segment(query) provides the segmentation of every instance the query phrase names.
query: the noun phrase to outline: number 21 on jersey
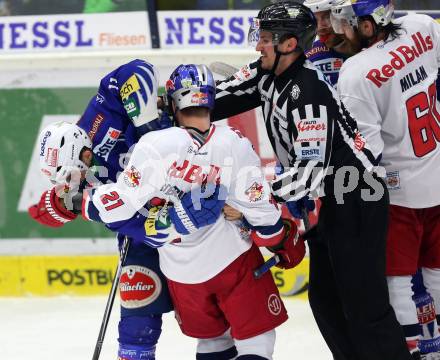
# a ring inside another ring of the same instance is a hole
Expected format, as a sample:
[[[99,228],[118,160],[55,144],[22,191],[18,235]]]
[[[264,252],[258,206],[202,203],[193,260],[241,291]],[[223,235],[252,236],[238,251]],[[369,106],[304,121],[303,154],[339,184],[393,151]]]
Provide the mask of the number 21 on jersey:
[[[111,191],[111,192],[107,194],[103,194],[100,198],[103,205],[107,205],[103,208],[108,211],[112,210],[123,205],[124,203],[117,192],[115,191]]]

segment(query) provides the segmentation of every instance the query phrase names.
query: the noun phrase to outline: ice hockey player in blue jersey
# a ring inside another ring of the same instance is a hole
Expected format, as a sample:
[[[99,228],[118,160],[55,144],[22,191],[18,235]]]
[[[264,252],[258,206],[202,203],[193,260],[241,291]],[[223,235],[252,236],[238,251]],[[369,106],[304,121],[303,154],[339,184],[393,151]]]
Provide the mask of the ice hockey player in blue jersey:
[[[52,124],[42,131],[41,140],[40,167],[54,185],[68,184],[75,188],[74,179],[80,169],[83,178],[86,170],[97,170],[96,175],[91,176],[93,171],[87,173],[87,179],[81,181],[81,187],[88,186],[98,180],[103,183],[114,182],[124,166],[124,159],[131,146],[144,134],[150,131],[168,127],[171,123],[165,118],[159,118],[157,108],[157,78],[156,71],[152,65],[142,60],[134,60],[117,68],[102,79],[97,94],[90,101],[84,113],[76,125],[65,122]],[[173,310],[165,279],[159,268],[157,251],[140,242],[132,241],[120,280],[121,318],[119,324],[119,342],[118,359],[123,360],[155,360],[155,347],[161,333],[162,314]],[[56,197],[56,187],[43,194],[39,203],[29,208],[30,216],[42,224],[51,227],[59,227],[76,218],[76,214],[64,208]],[[136,173],[131,179],[136,182]],[[111,204],[110,199],[101,199]]]
[[[338,0],[305,0],[304,5],[310,8],[313,12],[317,21],[317,38],[314,42],[312,48],[305,52],[306,57],[327,76],[327,78],[334,87],[337,84],[340,68],[347,57],[355,53],[352,47],[352,43],[346,40],[342,34],[335,33],[330,20],[332,6],[336,4]]]

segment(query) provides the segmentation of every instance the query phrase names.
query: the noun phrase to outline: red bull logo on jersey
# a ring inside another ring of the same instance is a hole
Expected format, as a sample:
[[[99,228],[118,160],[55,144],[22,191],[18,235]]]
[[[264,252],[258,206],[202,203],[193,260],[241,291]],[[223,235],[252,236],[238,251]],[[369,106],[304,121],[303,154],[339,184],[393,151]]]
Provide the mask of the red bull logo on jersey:
[[[262,200],[264,193],[264,188],[262,184],[260,183],[254,182],[245,192],[245,193],[248,197],[250,202],[256,202]]]
[[[432,50],[434,46],[432,38],[429,35],[425,37],[419,32],[411,35],[411,38],[413,42],[413,46],[403,45],[398,47],[394,50],[389,52],[391,59],[379,69],[376,68],[369,71],[366,78],[379,88],[391,78],[400,70],[427,52]]]
[[[140,172],[132,165],[130,169],[126,169],[124,172],[124,181],[128,187],[135,187],[139,186],[140,182],[141,176]]]
[[[181,166],[178,166],[176,161],[170,169],[169,174],[170,177],[181,179],[189,183],[195,183],[201,185],[209,183],[214,183],[219,184],[221,176],[221,171],[220,167],[214,165],[210,165],[208,170],[206,167],[197,166],[199,165],[190,164],[188,160],[185,160]]]
[[[145,267],[133,265],[123,267],[119,285],[121,305],[126,308],[137,308],[145,306],[155,301],[160,294],[162,288],[160,279],[154,271]]]

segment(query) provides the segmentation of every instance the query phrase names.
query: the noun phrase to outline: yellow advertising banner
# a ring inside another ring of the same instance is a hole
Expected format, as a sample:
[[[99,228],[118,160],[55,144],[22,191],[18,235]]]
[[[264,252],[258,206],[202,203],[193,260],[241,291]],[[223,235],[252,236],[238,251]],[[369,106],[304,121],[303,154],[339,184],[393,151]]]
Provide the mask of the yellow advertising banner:
[[[95,255],[93,256],[9,256],[0,257],[0,296],[17,296],[30,295],[43,296],[66,295],[95,295],[108,293],[118,261],[117,256],[109,255]]]
[[[118,258],[114,255],[72,256],[55,256],[6,256],[0,257],[0,296],[48,296],[71,295],[80,296],[103,295],[109,292],[117,264]],[[309,258],[306,257],[300,265],[295,268],[286,271],[275,267],[271,269],[272,274],[281,294],[285,297],[293,297],[307,299],[309,274]]]

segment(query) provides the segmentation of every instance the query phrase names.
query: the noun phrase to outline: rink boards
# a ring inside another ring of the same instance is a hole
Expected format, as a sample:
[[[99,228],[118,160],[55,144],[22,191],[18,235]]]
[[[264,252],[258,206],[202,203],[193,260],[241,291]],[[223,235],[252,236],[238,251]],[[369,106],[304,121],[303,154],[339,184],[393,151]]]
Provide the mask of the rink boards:
[[[80,295],[101,295],[108,294],[116,268],[118,259],[116,255],[81,255],[77,256],[65,255],[43,255],[13,256],[0,256],[0,296],[26,296],[30,295],[37,296]],[[272,274],[281,294],[285,296],[307,299],[309,258],[307,256],[298,267],[286,271],[276,268],[272,268]]]
[[[0,296],[26,296],[89,295],[108,294],[117,263],[117,255],[116,241],[108,236],[112,234],[101,225],[87,222],[79,219],[58,229],[45,228],[34,221],[27,215],[27,208],[38,201],[42,193],[49,186],[38,169],[38,147],[37,136],[41,128],[52,122],[61,120],[74,121],[78,119],[84,105],[96,90],[90,87],[59,87],[63,84],[48,84],[38,82],[39,72],[33,72],[34,88],[24,88],[0,90],[0,115],[6,119],[20,119],[20,121],[3,122],[0,128],[8,140],[0,144],[0,149],[8,160],[8,164],[4,163],[0,172],[0,193],[4,195],[4,201],[0,206]],[[260,112],[252,111],[229,119],[228,124],[238,129],[250,139],[265,165],[273,161],[273,153],[265,134],[263,120]],[[283,295],[307,298],[308,278],[308,258],[301,265],[294,270],[285,271],[278,269],[273,269],[273,276]],[[97,249],[91,245],[83,246],[85,242],[96,242],[96,238],[103,238],[101,244],[110,244]],[[317,211],[310,214],[312,223],[316,221]],[[13,84],[18,84],[20,79],[14,78]],[[46,82],[54,77],[44,77]],[[17,147],[10,144],[20,144],[18,152]],[[84,78],[83,73],[78,79]],[[40,88],[45,85],[49,88]]]

